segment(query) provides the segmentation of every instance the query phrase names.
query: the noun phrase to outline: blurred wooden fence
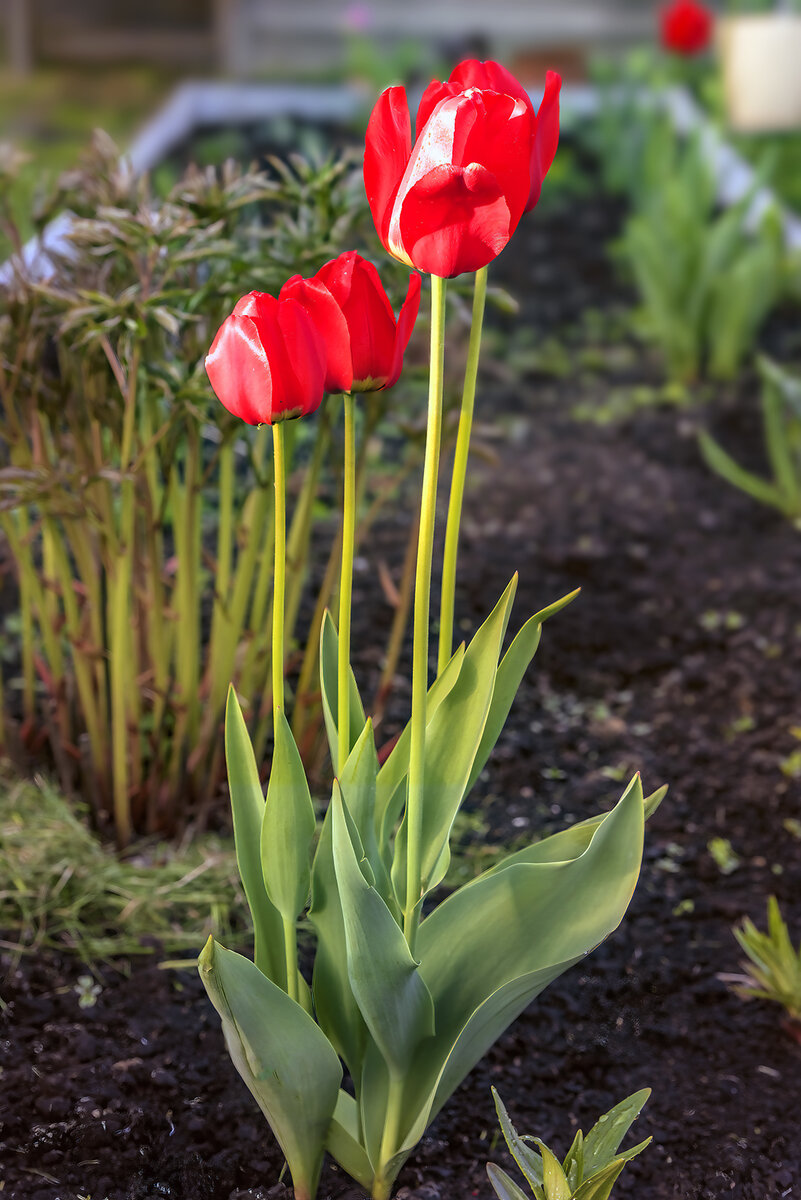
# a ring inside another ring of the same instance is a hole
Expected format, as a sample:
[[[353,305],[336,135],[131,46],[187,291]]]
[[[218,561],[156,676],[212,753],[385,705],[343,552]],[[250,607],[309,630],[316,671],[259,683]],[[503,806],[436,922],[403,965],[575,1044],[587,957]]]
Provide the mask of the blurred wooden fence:
[[[567,46],[584,50],[650,35],[657,0],[470,0],[253,0],[114,0],[0,0],[4,17],[6,58],[15,70],[26,73],[37,62],[85,63],[151,62],[183,69],[216,69],[234,77],[268,71],[335,67],[349,30],[362,30],[389,50],[399,40],[414,39],[450,50],[474,44],[502,56]]]

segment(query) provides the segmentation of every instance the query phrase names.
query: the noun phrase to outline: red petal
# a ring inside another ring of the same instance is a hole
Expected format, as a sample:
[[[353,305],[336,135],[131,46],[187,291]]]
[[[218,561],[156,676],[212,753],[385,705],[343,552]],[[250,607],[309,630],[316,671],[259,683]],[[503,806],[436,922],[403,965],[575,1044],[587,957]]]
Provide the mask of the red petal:
[[[557,72],[547,71],[544,95],[536,119],[536,126],[531,161],[531,185],[525,211],[530,211],[536,204],[539,198],[543,180],[553,161],[559,143],[559,133],[561,76]]]
[[[297,274],[284,284],[279,295],[280,300],[291,298],[299,303],[310,318],[324,344],[326,358],[325,391],[338,392],[350,391],[353,380],[353,369],[351,355],[350,336],[346,319],[336,299],[319,275],[307,281]]]
[[[326,360],[325,346],[310,317],[296,300],[288,298],[280,301],[277,312],[277,322],[281,337],[281,345],[275,347],[275,356],[271,355],[274,377],[280,376],[285,385],[279,404],[273,403],[273,421],[280,415],[303,415],[313,412],[319,407],[325,390]]]
[[[273,390],[273,378],[270,364],[255,323],[251,318],[234,314],[227,318],[219,330],[205,361],[206,371],[215,393],[226,409],[249,424],[258,424],[271,421]]]
[[[406,297],[398,316],[393,357],[388,379],[384,387],[389,389],[397,382],[402,369],[403,357],[411,335],[419,310],[421,290],[421,276],[414,272],[410,277],[409,285]]]
[[[427,121],[436,107],[442,100],[458,95],[464,89],[460,86],[451,82],[443,83],[434,79],[425,90],[418,107],[416,118],[416,137],[419,138]]]
[[[456,84],[463,90],[474,88],[489,90],[522,100],[533,110],[533,106],[527,91],[514,75],[499,63],[491,60],[484,62],[476,60],[465,60],[454,69],[449,78],[449,83]]]
[[[392,363],[396,331],[395,315],[374,265],[354,252],[349,252],[323,267],[319,274],[341,307],[349,328],[354,384],[363,384],[368,381],[386,380]]]
[[[469,93],[476,110],[476,117],[470,128],[460,159],[454,158],[455,165],[467,166],[471,163],[480,163],[496,178],[510,212],[511,232],[516,228],[530,194],[531,182],[529,165],[534,145],[536,125],[532,106],[510,96],[490,91]]]
[[[404,197],[400,213],[400,235],[418,269],[445,277],[480,269],[498,255],[507,243],[512,231],[508,206],[495,177],[479,164],[473,163],[465,169],[448,164],[436,167],[414,185]]]
[[[254,291],[242,297],[236,304],[233,310],[233,316],[246,316],[258,321],[262,319],[270,319],[274,316],[277,299],[270,294]]]
[[[382,93],[371,114],[366,133],[364,164],[364,181],[369,206],[381,241],[387,248],[387,233],[394,200],[411,152],[411,124],[405,88],[393,87]]]

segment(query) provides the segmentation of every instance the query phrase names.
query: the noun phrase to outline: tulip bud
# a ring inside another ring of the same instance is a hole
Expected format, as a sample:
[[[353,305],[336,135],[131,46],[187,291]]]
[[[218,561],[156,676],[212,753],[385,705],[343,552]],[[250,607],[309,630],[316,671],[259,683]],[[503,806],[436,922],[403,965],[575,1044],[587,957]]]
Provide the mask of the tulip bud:
[[[318,408],[323,397],[326,367],[326,347],[315,325],[296,299],[276,298],[264,293],[252,292],[240,300],[218,331],[205,362],[207,374],[217,396],[228,410],[249,424],[272,424],[311,413]]]

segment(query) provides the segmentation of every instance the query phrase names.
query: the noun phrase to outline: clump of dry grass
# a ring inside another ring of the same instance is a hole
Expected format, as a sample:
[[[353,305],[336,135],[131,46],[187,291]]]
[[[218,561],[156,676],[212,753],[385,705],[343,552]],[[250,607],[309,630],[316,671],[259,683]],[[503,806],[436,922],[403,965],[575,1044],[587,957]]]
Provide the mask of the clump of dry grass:
[[[166,957],[197,952],[210,932],[230,943],[244,938],[249,920],[238,878],[232,845],[210,835],[181,850],[162,844],[139,844],[136,854],[122,859],[102,846],[85,821],[81,808],[69,802],[45,779],[38,777],[31,781],[16,780],[0,776],[0,948],[18,955],[49,949],[72,951],[88,962],[157,951]]]

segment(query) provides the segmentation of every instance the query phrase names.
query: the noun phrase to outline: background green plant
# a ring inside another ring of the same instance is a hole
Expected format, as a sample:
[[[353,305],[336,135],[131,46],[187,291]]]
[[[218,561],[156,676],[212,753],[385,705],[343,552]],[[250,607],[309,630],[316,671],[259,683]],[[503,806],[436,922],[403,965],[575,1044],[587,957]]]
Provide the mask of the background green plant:
[[[793,946],[787,925],[784,921],[776,897],[770,896],[768,903],[768,933],[761,932],[748,917],[733,932],[747,959],[742,964],[747,975],[740,977],[727,977],[734,985],[733,990],[744,999],[760,998],[777,1002],[783,1006],[791,1020],[801,1023],[801,942],[797,950]]]
[[[761,402],[764,442],[771,478],[767,479],[743,467],[706,431],[699,432],[699,443],[706,462],[721,477],[759,502],[774,507],[795,523],[801,521],[801,380],[768,359],[760,358],[759,365],[762,382]]]
[[[366,208],[352,158],[273,162],[269,173],[226,164],[221,170],[190,170],[162,201],[121,165],[114,145],[99,135],[85,164],[64,177],[42,214],[66,208],[76,214],[68,242],[53,258],[55,271],[44,280],[19,270],[4,293],[0,324],[0,401],[3,411],[0,518],[17,572],[22,617],[20,675],[6,683],[2,737],[7,749],[46,738],[65,789],[80,785],[100,820],[112,814],[119,844],[126,844],[133,829],[172,831],[206,812],[223,771],[219,729],[228,681],[236,680],[261,754],[269,737],[271,480],[268,428],[248,441],[211,393],[202,363],[214,332],[240,295],[252,289],[275,292],[292,272],[312,273],[358,235]],[[289,438],[295,510],[289,537],[288,644],[299,617],[319,478],[333,454],[331,422],[324,416],[311,433],[299,431]],[[0,182],[0,220],[12,232],[13,163]],[[407,465],[404,454],[378,493],[386,499]],[[369,436],[383,411],[379,402],[362,416]],[[361,481],[372,517],[377,496]],[[336,576],[326,575],[323,591],[330,597]],[[21,729],[6,717],[21,712]]]
[[[618,249],[641,294],[643,331],[660,346],[671,378],[690,383],[704,373],[719,379],[732,378],[754,345],[760,326],[783,293],[785,264],[782,228],[777,212],[768,211],[752,234],[745,229],[745,218],[753,197],[751,193],[724,211],[718,209],[715,177],[696,138],[683,144],[676,135],[665,133],[648,149],[648,184],[627,221]]]
[[[508,1149],[527,1181],[536,1200],[608,1200],[615,1183],[626,1164],[650,1144],[650,1137],[623,1153],[618,1153],[620,1144],[650,1096],[650,1089],[644,1089],[630,1096],[601,1117],[585,1137],[579,1128],[562,1164],[540,1138],[518,1134],[495,1087],[492,1091],[500,1124]],[[487,1163],[487,1173],[499,1200],[526,1200],[526,1194],[504,1170],[493,1163]],[[539,1148],[539,1153],[530,1146],[533,1141]]]

